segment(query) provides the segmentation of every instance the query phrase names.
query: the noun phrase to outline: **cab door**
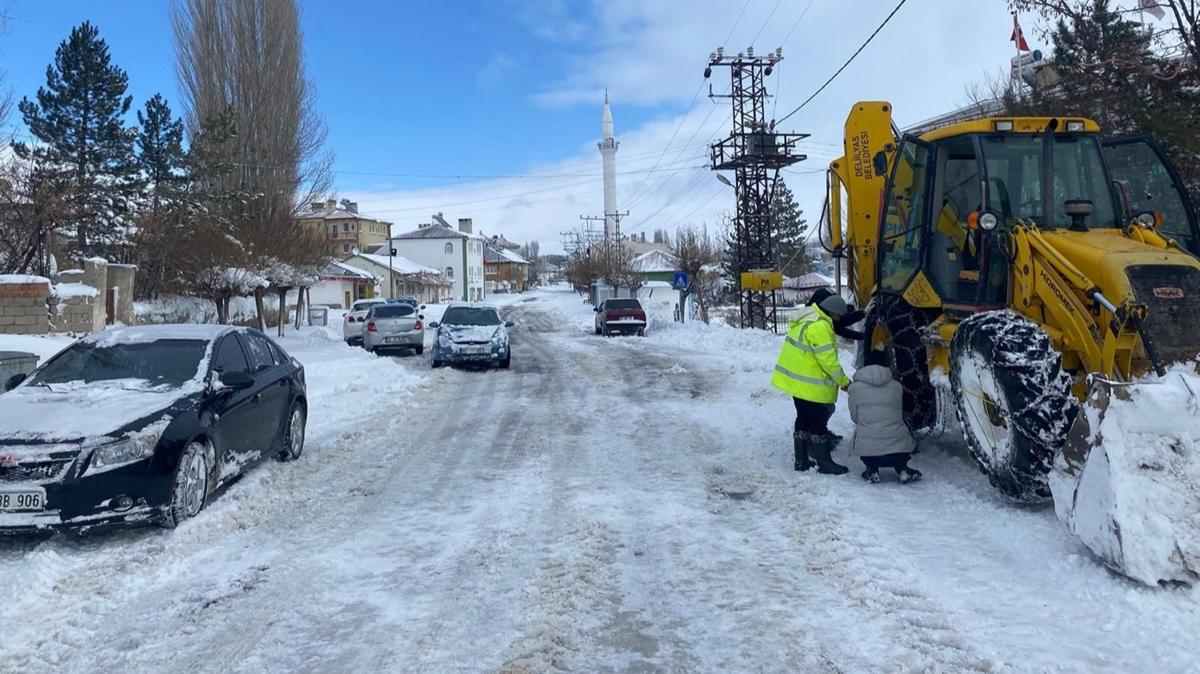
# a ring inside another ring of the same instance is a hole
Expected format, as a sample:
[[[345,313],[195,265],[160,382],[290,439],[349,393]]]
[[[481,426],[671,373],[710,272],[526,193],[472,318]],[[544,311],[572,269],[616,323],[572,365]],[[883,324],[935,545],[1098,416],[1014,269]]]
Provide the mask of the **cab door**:
[[[920,267],[925,237],[926,212],[928,204],[930,146],[914,137],[906,135],[897,151],[882,208],[878,269],[878,284],[881,289],[898,293],[903,291]]]
[[[1181,247],[1200,256],[1200,231],[1197,227],[1195,211],[1177,171],[1153,141],[1146,137],[1127,137],[1103,141],[1104,154],[1113,180],[1117,182],[1128,201],[1132,218],[1147,213],[1161,216],[1160,233],[1176,241]]]

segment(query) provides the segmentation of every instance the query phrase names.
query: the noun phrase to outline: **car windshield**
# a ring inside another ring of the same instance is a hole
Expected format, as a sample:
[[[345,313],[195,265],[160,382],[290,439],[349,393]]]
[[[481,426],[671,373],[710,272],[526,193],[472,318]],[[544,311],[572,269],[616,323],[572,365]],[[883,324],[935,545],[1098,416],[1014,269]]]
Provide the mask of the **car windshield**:
[[[352,311],[356,312],[365,311],[369,310],[371,307],[381,303],[380,301],[370,301],[366,302],[357,302],[352,306]]]
[[[640,309],[642,308],[639,301],[635,299],[611,299],[606,301],[606,309]]]
[[[446,325],[477,326],[490,326],[499,325],[501,321],[495,309],[472,307],[452,307],[445,312],[442,323]]]
[[[385,305],[377,306],[373,309],[372,316],[375,318],[394,318],[408,316],[413,314],[415,310],[412,306],[405,304],[395,304],[391,305]]]
[[[196,376],[201,361],[204,356],[208,342],[201,340],[158,340],[160,341],[106,345],[102,346],[87,342],[77,342],[47,363],[45,367],[30,379],[30,385],[46,385],[73,382],[91,383],[112,380],[133,379],[146,381],[153,385],[179,386]]]
[[[1039,224],[1045,224],[1042,199],[1042,134],[996,134],[982,137],[981,142],[985,162],[989,209],[1008,218],[1031,220]],[[1092,202],[1093,214],[1086,219],[1089,227],[1118,227],[1112,190],[1105,174],[1101,151],[1096,136],[1088,134],[1055,134],[1054,139],[1054,167],[1053,200],[1055,211],[1051,225],[1057,227],[1068,227],[1072,221],[1065,211],[1066,201],[1085,200]]]

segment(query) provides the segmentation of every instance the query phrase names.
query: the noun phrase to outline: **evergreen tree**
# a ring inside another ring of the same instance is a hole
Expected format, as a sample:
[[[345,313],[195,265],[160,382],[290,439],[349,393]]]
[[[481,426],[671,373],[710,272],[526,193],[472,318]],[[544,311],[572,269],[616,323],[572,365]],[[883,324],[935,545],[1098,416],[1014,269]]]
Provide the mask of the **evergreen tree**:
[[[78,255],[86,256],[104,252],[111,246],[125,243],[129,213],[134,211],[138,185],[133,149],[134,132],[122,123],[132,100],[126,94],[127,74],[111,62],[107,45],[93,25],[85,22],[72,30],[69,38],[60,44],[46,72],[46,86],[38,89],[35,102],[24,97],[18,107],[32,135],[39,141],[38,145],[13,144],[18,156],[35,161],[45,170],[51,172],[66,192],[68,208],[63,225],[66,232],[74,234]]]
[[[781,180],[777,185],[772,203],[772,226],[774,250],[776,258],[776,268],[788,276],[797,276],[808,272],[808,261],[805,249],[805,237],[807,225],[790,189]]]
[[[145,111],[138,111],[137,116],[139,127],[136,140],[138,165],[155,202],[174,193],[185,181],[184,169],[186,154],[183,148],[183,125],[180,119],[173,117],[169,106],[160,94],[156,94],[145,103]]]

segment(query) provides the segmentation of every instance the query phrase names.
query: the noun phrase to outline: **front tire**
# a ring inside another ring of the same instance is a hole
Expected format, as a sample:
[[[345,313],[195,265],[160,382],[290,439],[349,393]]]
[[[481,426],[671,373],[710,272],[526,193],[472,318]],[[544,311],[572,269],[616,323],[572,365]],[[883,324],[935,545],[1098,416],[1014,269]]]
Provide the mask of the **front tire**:
[[[424,349],[423,345],[418,345],[420,346],[415,347],[415,352],[417,355],[421,355],[424,353]]]
[[[297,460],[301,455],[304,447],[306,421],[306,412],[304,406],[297,400],[292,404],[287,421],[283,445],[276,459],[284,462]]]
[[[1022,502],[1042,502],[1051,498],[1047,476],[1079,410],[1079,402],[1071,393],[1072,377],[1062,370],[1060,354],[1054,349],[1046,332],[1035,323],[1010,311],[993,311],[973,315],[960,324],[950,344],[951,373],[950,378],[958,417],[971,454],[994,487],[1009,497]]]
[[[208,492],[208,471],[207,447],[201,442],[195,441],[188,444],[181,455],[173,477],[170,500],[159,522],[164,528],[174,528],[184,521],[198,514],[206,504]]]
[[[511,352],[508,352],[505,357],[499,364],[500,369],[509,369],[511,364]]]

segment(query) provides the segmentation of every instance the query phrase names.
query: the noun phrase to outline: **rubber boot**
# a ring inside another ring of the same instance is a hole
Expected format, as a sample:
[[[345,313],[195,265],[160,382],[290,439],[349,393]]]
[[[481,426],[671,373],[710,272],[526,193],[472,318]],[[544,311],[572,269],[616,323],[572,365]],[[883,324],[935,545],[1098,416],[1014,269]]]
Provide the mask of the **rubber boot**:
[[[809,454],[815,461],[818,468],[818,472],[824,474],[841,475],[848,472],[848,468],[833,461],[831,457],[832,445],[831,439],[827,436],[821,437],[813,437],[809,442]]]
[[[807,471],[815,465],[809,458],[809,450],[810,442],[808,433],[798,432],[794,432],[794,469],[797,471]]]

